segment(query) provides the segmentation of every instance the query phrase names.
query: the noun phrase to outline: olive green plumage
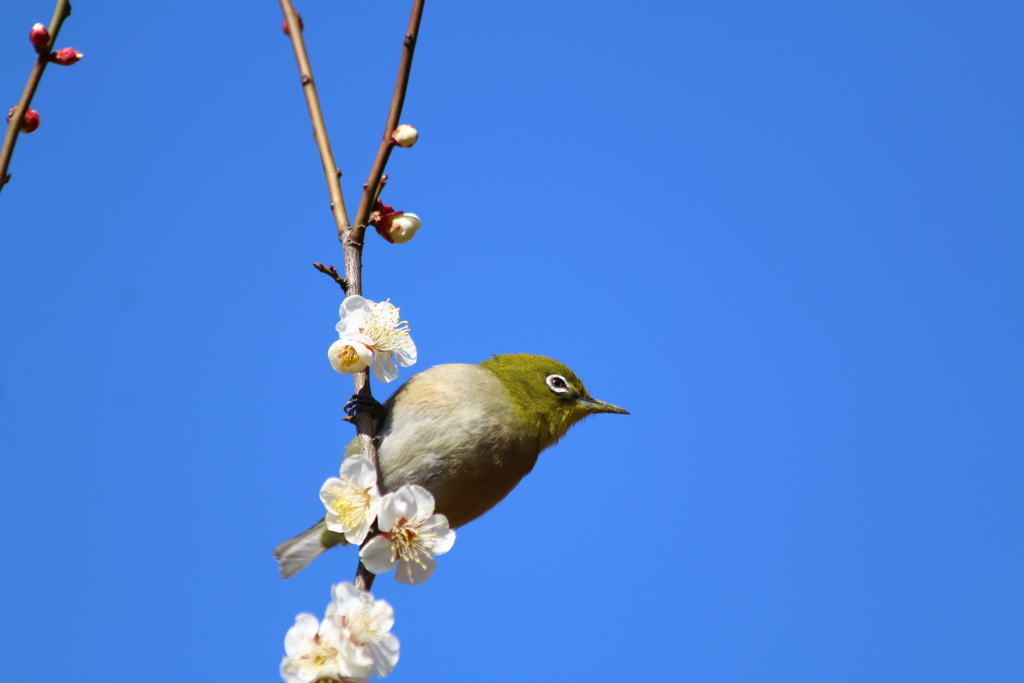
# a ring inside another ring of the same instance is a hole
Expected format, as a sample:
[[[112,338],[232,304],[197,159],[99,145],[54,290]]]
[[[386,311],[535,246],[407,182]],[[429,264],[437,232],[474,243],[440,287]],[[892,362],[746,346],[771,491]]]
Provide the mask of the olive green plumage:
[[[477,365],[453,364],[437,366],[412,377],[384,404],[383,420],[379,432],[378,459],[382,492],[415,483],[426,487],[434,495],[437,511],[445,514],[454,529],[476,519],[502,500],[535,465],[539,452],[558,441],[578,420],[595,413],[627,413],[622,408],[593,399],[575,373],[562,363],[546,357],[524,354],[498,355]],[[282,576],[291,576],[326,549],[343,541],[342,536],[326,530],[320,522],[299,536],[280,545],[274,553],[280,562]]]

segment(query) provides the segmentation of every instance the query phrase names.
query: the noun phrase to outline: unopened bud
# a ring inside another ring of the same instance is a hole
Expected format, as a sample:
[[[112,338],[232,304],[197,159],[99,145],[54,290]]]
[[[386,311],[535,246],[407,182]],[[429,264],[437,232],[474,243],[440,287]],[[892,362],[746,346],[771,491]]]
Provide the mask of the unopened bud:
[[[60,65],[67,66],[71,65],[79,61],[84,55],[71,47],[67,47],[52,53],[50,60],[55,63]]]
[[[397,127],[392,133],[391,138],[394,143],[400,147],[405,148],[411,147],[418,141],[418,132],[412,125],[402,124]]]
[[[37,52],[41,54],[45,52],[48,46],[50,38],[47,27],[40,23],[36,23],[30,31],[29,39]]]
[[[35,131],[40,126],[40,115],[36,110],[28,109],[25,113],[20,126],[20,131],[24,133],[30,133]],[[5,121],[9,124],[18,106],[14,106],[9,112]]]
[[[282,25],[282,30],[285,35],[290,35],[288,25],[287,18],[284,18]],[[300,32],[304,31],[304,25],[300,14],[296,13],[298,23]]]
[[[401,244],[411,240],[422,224],[417,215],[409,212],[398,212],[385,217],[375,226],[379,234],[388,242]]]

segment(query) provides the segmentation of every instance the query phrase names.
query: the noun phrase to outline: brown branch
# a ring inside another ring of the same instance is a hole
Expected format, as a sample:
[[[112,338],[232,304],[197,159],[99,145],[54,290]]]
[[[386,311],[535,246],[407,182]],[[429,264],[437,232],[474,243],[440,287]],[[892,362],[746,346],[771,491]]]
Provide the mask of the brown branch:
[[[372,586],[375,576],[374,574],[367,569],[361,561],[358,564],[357,572],[353,584],[356,590],[368,592]]]
[[[314,138],[320,154],[331,201],[331,208],[335,221],[338,236],[341,240],[349,228],[349,223],[340,182],[341,171],[336,166],[330,145],[308,57],[302,36],[301,24],[297,14],[289,0],[279,0],[288,28],[288,32],[296,59],[305,98],[314,132]]]
[[[7,183],[11,177],[7,172],[24,117],[29,108],[46,66],[49,62],[49,57],[63,22],[71,13],[71,6],[69,0],[58,0],[50,26],[48,30],[50,38],[45,50],[41,50],[33,67],[22,96],[12,114],[0,153],[0,191]]]
[[[331,277],[342,289],[347,297],[348,291],[348,284],[344,277],[339,274],[333,265],[324,266],[322,263],[315,262],[311,264],[319,271]]]
[[[354,226],[350,234],[350,240],[356,242],[362,241],[374,200],[379,194],[378,186],[394,145],[390,135],[398,125],[404,103],[425,0],[414,0],[409,24],[404,41],[397,79],[387,122],[382,140],[356,215]]]
[[[361,259],[366,223],[375,198],[379,194],[382,175],[392,148],[391,133],[398,124],[408,84],[414,50],[417,38],[425,0],[414,0],[409,25],[403,44],[403,48],[396,85],[382,142],[363,193],[355,224],[342,241],[345,257],[345,270],[350,294],[362,295],[362,264]],[[356,411],[354,418],[361,453],[374,462],[379,473],[380,468],[377,456],[373,416],[367,410]],[[368,369],[353,376],[357,395],[371,397]],[[369,590],[374,578],[360,562],[355,581],[360,590]]]
[[[361,259],[366,223],[375,198],[379,195],[382,177],[392,147],[391,134],[397,125],[403,106],[425,0],[414,0],[409,26],[404,41],[398,76],[383,139],[362,196],[355,227],[349,224],[340,187],[340,172],[335,165],[301,32],[301,25],[290,0],[279,0],[296,57],[305,96],[332,201],[332,206],[338,235],[344,249],[346,293],[352,295],[362,295],[362,263]],[[361,454],[370,459],[380,472],[375,439],[376,434],[372,412],[356,409],[354,419]],[[368,369],[354,375],[355,395],[372,398]],[[360,562],[354,585],[360,590],[370,590],[374,577]]]

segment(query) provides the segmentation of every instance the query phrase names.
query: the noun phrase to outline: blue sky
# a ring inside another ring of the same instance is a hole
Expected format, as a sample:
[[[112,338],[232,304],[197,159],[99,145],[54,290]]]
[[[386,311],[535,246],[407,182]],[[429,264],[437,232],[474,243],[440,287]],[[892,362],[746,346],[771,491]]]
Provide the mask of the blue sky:
[[[373,591],[394,605],[403,658],[389,681],[1018,681],[1024,678],[1024,195],[1024,10],[1019,3],[446,3],[428,2],[403,121],[418,126],[420,143],[393,155],[385,202],[420,215],[425,226],[409,245],[367,242],[365,296],[399,304],[421,352],[416,369],[519,351],[555,356],[575,369],[595,396],[629,408],[631,416],[596,416],[575,428],[499,507],[464,530],[428,585],[407,588],[384,576]],[[327,365],[340,291],[309,262],[342,263],[315,146],[276,2],[78,3],[58,42],[86,53],[80,65],[48,68],[35,101],[43,125],[19,142],[0,202],[0,458],[2,665],[4,680],[276,681],[284,634],[299,611],[323,612],[331,583],[352,580],[354,552],[335,549],[291,581],[279,580],[270,549],[323,514],[317,495],[353,430],[339,418],[352,384]],[[408,3],[334,1],[298,5],[348,202],[354,207],[384,125]],[[27,30],[53,13],[49,2],[7,3],[0,29],[3,96],[15,104],[33,60]]]

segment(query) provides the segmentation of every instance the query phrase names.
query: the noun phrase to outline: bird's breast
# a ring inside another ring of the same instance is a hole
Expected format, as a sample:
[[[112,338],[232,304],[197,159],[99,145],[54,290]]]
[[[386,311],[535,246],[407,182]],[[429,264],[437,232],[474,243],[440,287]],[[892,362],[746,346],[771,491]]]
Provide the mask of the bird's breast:
[[[537,441],[526,433],[514,412],[506,390],[495,375],[483,367],[474,365],[442,365],[416,375],[390,400],[378,451],[384,490],[393,490],[405,484],[421,484],[434,494],[437,511],[446,515],[452,527],[461,526],[485,513],[504,498],[533,467],[538,455]]]

